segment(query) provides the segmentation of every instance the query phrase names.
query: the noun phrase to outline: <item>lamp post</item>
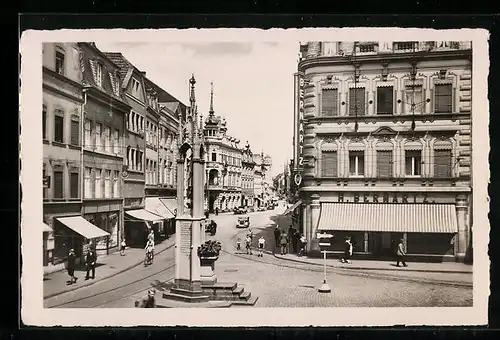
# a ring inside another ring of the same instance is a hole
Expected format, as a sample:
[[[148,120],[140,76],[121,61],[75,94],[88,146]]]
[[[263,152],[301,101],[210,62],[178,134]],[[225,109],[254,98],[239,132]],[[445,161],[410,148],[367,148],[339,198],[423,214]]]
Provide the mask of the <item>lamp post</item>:
[[[323,282],[319,289],[318,288],[318,292],[323,293],[329,293],[332,291],[331,290],[327,282],[326,260],[326,255],[328,250],[331,246],[331,244],[330,240],[333,236],[333,235],[325,233],[321,234],[322,233],[319,233],[316,235],[319,240],[319,247],[323,254],[324,264],[323,262],[324,275]]]

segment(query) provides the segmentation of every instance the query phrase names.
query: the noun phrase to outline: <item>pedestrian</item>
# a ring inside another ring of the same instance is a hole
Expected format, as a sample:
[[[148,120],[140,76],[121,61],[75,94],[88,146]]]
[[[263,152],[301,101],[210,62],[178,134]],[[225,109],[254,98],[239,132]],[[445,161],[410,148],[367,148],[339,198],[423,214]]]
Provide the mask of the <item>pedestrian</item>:
[[[297,230],[295,230],[293,235],[292,238],[293,253],[296,254],[298,254],[300,236],[300,232]]]
[[[274,231],[275,243],[276,248],[279,248],[280,244],[280,237],[281,233],[278,225],[277,224]]]
[[[238,238],[236,244],[236,249],[238,253],[241,249],[241,240],[242,239]]]
[[[345,241],[344,250],[344,255],[342,259],[341,260],[342,263],[346,263],[350,264],[351,262],[350,258],[351,258],[353,251],[353,245],[352,245],[350,237],[346,237]]]
[[[205,216],[208,220],[209,216],[209,211],[207,210],[205,210]]]
[[[219,210],[217,206],[215,209],[215,215],[218,216]]]
[[[295,231],[294,230],[291,224],[288,229],[288,252],[291,253],[293,252],[293,249],[290,243],[293,243],[293,236]]]
[[[287,248],[288,240],[287,234],[283,231],[280,238],[281,251],[281,255],[285,255],[286,253]]]
[[[86,269],[86,275],[85,280],[87,280],[90,278],[89,274],[92,273],[92,279],[95,279],[95,274],[96,256],[95,252],[92,248],[90,249],[89,249],[86,255],[85,261]]]
[[[261,257],[263,257],[263,251],[265,247],[265,240],[263,236],[261,236],[258,241],[259,248],[259,252],[258,256]]]
[[[250,235],[247,235],[245,240],[246,252],[247,254],[252,255],[251,247],[251,243],[252,239],[251,239]]]
[[[405,261],[406,251],[405,253],[404,243],[404,239],[401,239],[397,247],[397,254],[396,252],[397,258],[397,262],[396,266],[399,267],[400,267],[399,263],[401,262],[404,267],[407,267],[407,265]]]
[[[122,239],[122,241],[120,245],[120,255],[123,256],[125,255],[125,251],[126,245],[125,239]]]
[[[67,270],[69,277],[70,275],[70,281],[67,283],[71,284],[76,283],[77,279],[74,275],[76,259],[76,255],[75,254],[74,249],[70,249],[67,260]]]
[[[304,256],[305,254],[305,250],[307,242],[306,237],[303,235],[299,238],[300,246],[299,256]]]
[[[154,308],[156,307],[156,303],[155,299],[156,291],[155,289],[152,289],[148,290],[147,296],[135,301],[135,307],[140,308]]]

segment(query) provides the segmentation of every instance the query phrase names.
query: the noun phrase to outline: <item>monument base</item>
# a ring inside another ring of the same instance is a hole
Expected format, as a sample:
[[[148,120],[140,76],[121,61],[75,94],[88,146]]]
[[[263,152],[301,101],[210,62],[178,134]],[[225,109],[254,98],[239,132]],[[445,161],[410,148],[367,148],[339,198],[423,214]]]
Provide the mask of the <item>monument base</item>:
[[[163,294],[163,298],[171,300],[178,301],[194,303],[205,302],[209,301],[209,297],[203,290],[201,281],[191,281],[179,279],[174,280],[174,287],[171,288],[169,292]]]

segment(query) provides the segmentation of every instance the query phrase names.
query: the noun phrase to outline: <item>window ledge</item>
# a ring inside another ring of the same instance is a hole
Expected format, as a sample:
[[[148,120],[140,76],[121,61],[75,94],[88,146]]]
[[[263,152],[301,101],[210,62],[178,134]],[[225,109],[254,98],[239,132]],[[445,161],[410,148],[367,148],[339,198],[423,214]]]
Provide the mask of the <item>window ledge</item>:
[[[50,141],[46,139],[43,139],[43,143],[49,145],[50,145]]]
[[[143,174],[145,173],[142,171],[136,170],[132,170],[131,169],[127,170],[128,173]]]
[[[94,153],[99,154],[105,156],[120,158],[124,158],[123,154],[117,153],[112,153],[95,149],[92,147],[84,147],[84,149],[85,151]]]
[[[81,146],[79,146],[70,144],[67,146],[71,149],[77,150],[81,150]]]
[[[51,144],[54,146],[63,147],[65,148],[67,144],[62,142],[54,141],[53,140]]]

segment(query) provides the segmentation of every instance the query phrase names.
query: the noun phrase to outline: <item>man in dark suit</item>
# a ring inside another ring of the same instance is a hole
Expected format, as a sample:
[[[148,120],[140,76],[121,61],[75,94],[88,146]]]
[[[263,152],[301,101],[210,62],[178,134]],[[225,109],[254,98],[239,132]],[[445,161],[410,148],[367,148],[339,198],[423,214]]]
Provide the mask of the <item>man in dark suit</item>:
[[[90,249],[87,253],[85,260],[86,268],[86,275],[85,279],[88,280],[89,278],[89,273],[92,272],[92,279],[95,279],[95,274],[96,256],[95,251],[92,249]]]
[[[71,284],[76,283],[77,279],[74,275],[75,268],[76,256],[74,250],[75,249],[70,249],[70,251],[67,258],[67,271],[70,278],[69,284]]]

